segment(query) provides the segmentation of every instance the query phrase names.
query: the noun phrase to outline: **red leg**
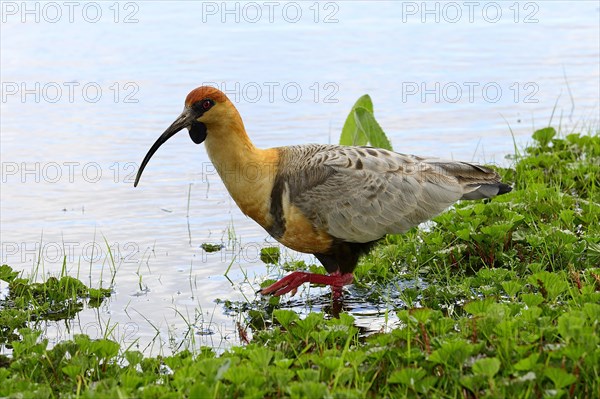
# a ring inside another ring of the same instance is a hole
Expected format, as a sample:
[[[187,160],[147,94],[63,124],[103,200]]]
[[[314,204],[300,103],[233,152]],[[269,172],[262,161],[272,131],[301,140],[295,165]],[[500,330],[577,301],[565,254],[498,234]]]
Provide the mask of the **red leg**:
[[[330,275],[324,275],[300,271],[296,271],[260,291],[261,295],[266,295],[271,294],[275,296],[279,296],[295,290],[304,283],[323,284],[332,286],[333,295],[335,299],[342,297],[342,287],[353,282],[353,274],[351,273],[341,274],[337,272]]]

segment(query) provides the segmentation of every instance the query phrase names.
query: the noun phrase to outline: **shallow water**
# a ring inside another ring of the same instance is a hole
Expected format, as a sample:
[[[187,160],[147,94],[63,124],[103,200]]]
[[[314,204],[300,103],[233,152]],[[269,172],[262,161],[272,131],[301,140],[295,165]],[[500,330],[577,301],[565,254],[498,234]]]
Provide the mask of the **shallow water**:
[[[77,3],[72,10],[62,3],[30,3],[25,11],[21,2],[2,2],[1,49],[2,90],[1,111],[1,261],[30,274],[58,273],[65,257],[69,273],[94,286],[110,286],[114,269],[114,296],[97,311],[85,310],[73,324],[48,326],[48,334],[58,340],[76,331],[99,336],[109,329],[125,343],[140,338],[140,347],[149,352],[165,351],[184,338],[190,322],[196,342],[222,349],[237,341],[237,316],[230,316],[216,300],[251,301],[261,280],[278,274],[259,261],[259,248],[274,244],[267,234],[238,210],[215,173],[202,146],[195,146],[184,132],[174,137],[153,156],[137,189],[132,185],[137,166],[154,141],[181,111],[186,93],[200,84],[212,81],[227,91],[241,113],[252,139],[261,147],[312,142],[335,142],[352,103],[365,92],[372,96],[377,117],[397,151],[507,165],[504,156],[513,152],[511,129],[518,143],[526,142],[533,129],[560,123],[566,132],[597,123],[600,92],[598,2],[482,2],[466,3],[416,2],[372,2],[268,3],[175,2]],[[360,323],[380,329],[384,312],[367,302],[351,306]],[[303,290],[290,306],[303,313],[302,301],[313,298],[319,290]],[[199,247],[204,242],[225,244],[225,250],[207,255]],[[285,259],[298,259],[300,255],[287,251]]]

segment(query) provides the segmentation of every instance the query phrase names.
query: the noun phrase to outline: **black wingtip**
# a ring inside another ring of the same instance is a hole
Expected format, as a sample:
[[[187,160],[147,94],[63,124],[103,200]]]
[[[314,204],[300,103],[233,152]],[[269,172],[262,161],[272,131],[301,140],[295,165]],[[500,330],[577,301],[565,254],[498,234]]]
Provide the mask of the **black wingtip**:
[[[498,188],[499,190],[497,195],[500,195],[505,194],[511,192],[513,188],[509,185],[501,182],[499,183],[498,184]]]
[[[504,194],[512,191],[512,187],[510,185],[500,182],[496,182],[498,183],[473,185],[470,187],[474,187],[474,190],[468,192],[461,197],[461,199],[466,200],[475,200],[488,198],[492,198],[496,196]]]

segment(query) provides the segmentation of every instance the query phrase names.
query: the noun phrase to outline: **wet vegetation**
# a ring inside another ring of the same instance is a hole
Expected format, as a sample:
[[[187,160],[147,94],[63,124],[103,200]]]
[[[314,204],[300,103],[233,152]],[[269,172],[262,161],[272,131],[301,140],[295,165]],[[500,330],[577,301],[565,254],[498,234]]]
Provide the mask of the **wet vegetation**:
[[[42,283],[34,282],[28,279],[18,277],[20,273],[12,270],[8,265],[1,265],[0,270],[0,280],[8,284],[8,294],[0,298],[0,344],[9,346],[14,342],[22,339],[19,329],[24,328],[30,323],[38,323],[44,321],[54,321],[71,319],[86,306],[92,308],[99,307],[103,300],[111,295],[110,290],[89,288],[77,279],[63,274],[59,278],[51,277]]]
[[[0,278],[9,285],[0,302],[0,340],[13,352],[0,360],[0,397],[6,397],[273,398],[373,398],[396,397],[485,398],[513,397],[600,398],[600,137],[597,132],[560,135],[551,127],[534,132],[532,144],[514,156],[511,168],[497,170],[515,190],[490,201],[462,202],[423,228],[416,228],[404,235],[388,236],[358,266],[354,287],[366,301],[386,301],[398,321],[391,329],[366,335],[343,309],[336,318],[316,311],[304,317],[286,307],[282,300],[258,298],[245,304],[248,325],[239,327],[246,344],[218,354],[210,348],[162,357],[149,357],[107,339],[93,340],[82,334],[51,347],[36,326],[37,319],[68,318],[85,306],[93,306],[110,294],[104,290],[93,290],[67,275],[37,283],[22,278],[6,265],[0,268]],[[286,265],[277,250],[265,250],[260,254],[264,262],[319,270],[317,266],[300,264]]]

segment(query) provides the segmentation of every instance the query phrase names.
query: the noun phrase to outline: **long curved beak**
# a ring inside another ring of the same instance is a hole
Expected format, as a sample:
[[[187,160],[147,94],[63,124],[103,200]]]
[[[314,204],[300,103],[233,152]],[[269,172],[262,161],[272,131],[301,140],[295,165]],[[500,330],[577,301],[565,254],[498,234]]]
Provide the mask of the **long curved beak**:
[[[170,138],[183,129],[191,125],[193,121],[193,117],[191,116],[191,112],[186,108],[182,113],[166,130],[157,140],[150,149],[143,160],[138,172],[134,184],[135,188],[138,184],[143,171],[150,159],[162,144],[163,144]]]

